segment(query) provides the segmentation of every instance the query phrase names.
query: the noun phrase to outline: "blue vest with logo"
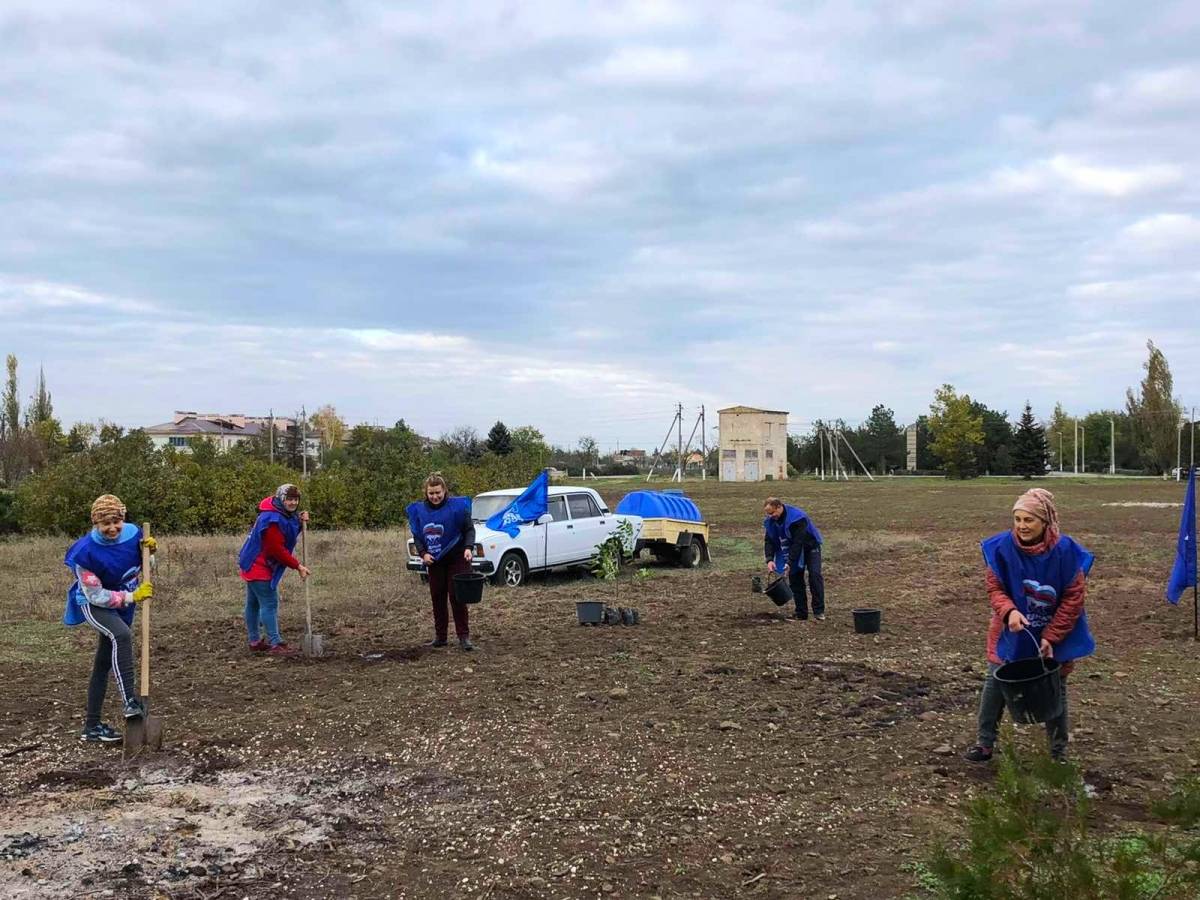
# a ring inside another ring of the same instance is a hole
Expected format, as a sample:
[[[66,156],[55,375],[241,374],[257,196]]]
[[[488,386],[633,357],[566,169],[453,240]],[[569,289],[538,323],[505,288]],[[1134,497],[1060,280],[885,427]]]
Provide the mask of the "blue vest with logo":
[[[1036,555],[1022,552],[1010,530],[983,540],[981,547],[987,567],[994,573],[1017,608],[1029,621],[1028,629],[1036,641],[1028,635],[1003,629],[996,648],[997,656],[1006,661],[1037,656],[1042,632],[1052,619],[1060,604],[1062,595],[1081,571],[1086,576],[1094,561],[1095,556],[1068,536],[1062,535],[1050,551]],[[1062,662],[1085,657],[1094,652],[1095,642],[1088,625],[1086,613],[1082,611],[1072,630],[1054,649],[1054,657]]]
[[[238,558],[239,569],[243,572],[248,572],[262,551],[262,536],[270,525],[275,524],[280,530],[284,540],[284,544],[289,553],[293,552],[302,529],[302,524],[297,514],[289,515],[274,508],[261,510],[241,548]],[[268,558],[265,563],[272,572],[271,587],[276,589],[286,572],[286,567]]]
[[[818,544],[824,543],[819,531],[803,509],[785,504],[782,522],[771,516],[767,516],[763,523],[766,536],[775,549],[774,559],[777,570],[781,572],[786,564],[791,541],[790,532],[793,525],[800,521],[807,521],[808,527]],[[802,553],[797,562],[798,567],[804,567],[804,557]]]
[[[471,502],[468,497],[449,497],[438,507],[431,507],[427,501],[418,501],[407,505],[406,512],[413,537],[424,543],[427,551],[437,562],[446,556],[448,552],[458,546],[470,524]]]
[[[138,585],[141,566],[140,529],[131,523],[125,523],[119,536],[113,543],[104,542],[97,531],[93,530],[73,543],[65,555],[64,564],[74,573],[77,565],[97,575],[105,589],[112,591],[133,591]],[[76,578],[67,592],[63,623],[69,627],[86,622],[82,609],[88,602]],[[132,624],[136,607],[131,605],[115,610],[127,624]]]

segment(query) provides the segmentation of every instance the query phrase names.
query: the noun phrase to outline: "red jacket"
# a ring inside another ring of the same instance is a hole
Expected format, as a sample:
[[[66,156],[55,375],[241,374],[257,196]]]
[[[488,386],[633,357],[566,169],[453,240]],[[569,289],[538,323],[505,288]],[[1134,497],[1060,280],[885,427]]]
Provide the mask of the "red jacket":
[[[266,560],[270,559],[293,570],[298,569],[300,564],[299,560],[286,549],[282,533],[277,525],[271,524],[262,534],[262,550],[249,570],[240,573],[243,581],[270,581],[273,576],[273,570],[267,565]]]

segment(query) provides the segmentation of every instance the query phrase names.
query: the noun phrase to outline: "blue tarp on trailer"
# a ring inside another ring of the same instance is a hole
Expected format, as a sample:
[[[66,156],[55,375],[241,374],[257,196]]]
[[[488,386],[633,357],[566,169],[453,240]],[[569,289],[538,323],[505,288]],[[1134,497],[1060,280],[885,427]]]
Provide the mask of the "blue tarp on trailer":
[[[669,494],[652,491],[635,491],[628,494],[618,503],[615,511],[619,514],[635,515],[645,518],[667,518],[692,522],[704,522],[703,517],[697,505],[690,499],[678,493]]]

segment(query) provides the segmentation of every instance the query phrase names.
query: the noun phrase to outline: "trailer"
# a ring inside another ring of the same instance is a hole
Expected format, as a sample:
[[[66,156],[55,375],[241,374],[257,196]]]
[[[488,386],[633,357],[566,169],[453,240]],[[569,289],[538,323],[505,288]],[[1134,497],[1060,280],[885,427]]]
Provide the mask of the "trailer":
[[[642,516],[644,526],[635,544],[634,555],[637,559],[643,550],[648,550],[657,561],[671,562],[682,567],[693,568],[711,560],[709,530],[697,505],[679,491],[635,491],[625,496],[616,507],[617,514]]]

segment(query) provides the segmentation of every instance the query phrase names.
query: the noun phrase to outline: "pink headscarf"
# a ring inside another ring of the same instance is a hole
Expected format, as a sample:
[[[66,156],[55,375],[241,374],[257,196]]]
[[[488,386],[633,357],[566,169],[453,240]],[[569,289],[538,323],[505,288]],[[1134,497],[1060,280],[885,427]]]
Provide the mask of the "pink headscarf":
[[[1022,510],[1042,520],[1046,525],[1046,531],[1043,540],[1048,548],[1053,546],[1057,541],[1060,535],[1059,518],[1052,493],[1042,488],[1031,488],[1019,497],[1012,507],[1012,511]]]

